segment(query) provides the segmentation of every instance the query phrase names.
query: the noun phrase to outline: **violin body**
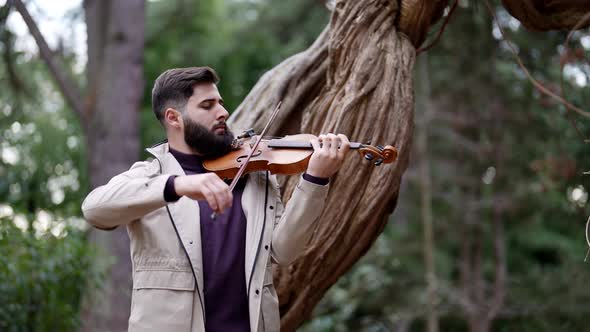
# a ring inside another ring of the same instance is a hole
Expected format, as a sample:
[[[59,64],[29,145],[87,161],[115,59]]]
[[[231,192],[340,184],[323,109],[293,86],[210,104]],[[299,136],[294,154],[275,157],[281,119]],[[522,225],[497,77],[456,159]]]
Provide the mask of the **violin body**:
[[[313,151],[311,148],[291,147],[272,147],[271,142],[280,140],[275,139],[272,140],[262,139],[253,154],[245,169],[244,174],[252,172],[268,170],[273,174],[284,174],[289,175],[301,173],[306,170]],[[203,162],[204,169],[216,173],[221,179],[231,179],[235,177],[239,170],[245,162],[254,145],[256,135],[246,140],[239,142],[239,147],[225,155],[216,159],[207,160]],[[309,143],[314,136],[309,134],[298,134],[284,137],[279,141],[288,141],[303,143]]]

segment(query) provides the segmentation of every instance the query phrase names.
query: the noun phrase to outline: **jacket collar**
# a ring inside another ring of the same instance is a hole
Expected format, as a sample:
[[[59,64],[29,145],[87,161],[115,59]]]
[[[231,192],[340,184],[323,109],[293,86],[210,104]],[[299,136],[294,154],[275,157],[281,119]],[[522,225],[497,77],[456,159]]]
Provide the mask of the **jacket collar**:
[[[186,175],[186,174],[179,163],[174,156],[170,153],[168,141],[164,140],[146,149],[146,151],[155,157],[160,163],[160,173],[163,174],[182,175]]]
[[[144,149],[148,152],[160,160],[162,160],[167,153],[169,153],[169,146],[168,141],[169,140],[165,139],[161,141],[148,148]]]

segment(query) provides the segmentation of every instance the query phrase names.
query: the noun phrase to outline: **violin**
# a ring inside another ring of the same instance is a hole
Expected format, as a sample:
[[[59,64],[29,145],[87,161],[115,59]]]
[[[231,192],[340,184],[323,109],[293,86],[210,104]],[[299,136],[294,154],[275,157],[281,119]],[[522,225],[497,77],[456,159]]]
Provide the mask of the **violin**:
[[[243,174],[254,171],[267,170],[274,174],[295,174],[305,171],[313,151],[310,140],[314,135],[302,134],[290,136],[277,140],[265,140],[264,144],[260,145],[267,130],[278,114],[282,102],[279,101],[269,120],[258,137],[251,128],[232,143],[233,151],[219,158],[203,161],[203,168],[215,173],[222,179],[234,178],[228,188],[232,192]],[[381,147],[383,146],[374,147],[357,143],[351,143],[351,149],[358,149],[367,160],[373,160],[377,155],[376,165],[393,162],[398,156],[397,150],[391,146]],[[250,143],[246,144],[244,140],[250,138]],[[212,218],[216,217],[214,212]]]
[[[237,137],[232,145],[234,149],[225,155],[216,159],[206,160],[203,163],[204,168],[215,173],[222,179],[234,179],[245,164],[242,174],[258,171],[269,171],[273,174],[282,174],[289,175],[301,173],[306,170],[313,151],[310,141],[316,136],[309,134],[299,134],[277,139],[264,139],[254,134],[252,129]],[[350,149],[358,149],[361,156],[378,166],[384,163],[390,163],[396,160],[398,153],[393,146],[373,146],[366,144],[351,142]],[[251,155],[248,163],[248,155]]]
[[[264,135],[269,127],[276,117],[280,109],[282,102],[279,101],[269,120],[258,137],[251,128],[232,143],[232,151],[217,159],[203,161],[203,167],[223,179],[233,178],[228,190],[233,191],[240,177],[244,174],[256,171],[267,170],[274,174],[297,174],[306,170],[313,151],[311,140],[314,136],[309,134],[302,134],[287,136],[281,139],[263,140]],[[354,142],[349,144],[351,149],[357,149],[368,161],[377,158],[374,163],[378,166],[384,163],[392,163],[398,156],[397,150],[391,146],[379,146],[375,147]],[[216,213],[211,214],[212,219],[216,219]]]

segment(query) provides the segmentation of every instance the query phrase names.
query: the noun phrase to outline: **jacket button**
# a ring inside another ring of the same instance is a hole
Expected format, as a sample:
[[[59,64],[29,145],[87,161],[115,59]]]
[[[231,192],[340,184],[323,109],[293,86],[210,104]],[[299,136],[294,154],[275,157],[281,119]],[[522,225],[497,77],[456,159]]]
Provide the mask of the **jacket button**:
[[[255,292],[258,296],[259,293],[259,290],[257,288]]]
[[[193,244],[193,240],[191,240],[190,239],[189,244]]]
[[[265,248],[267,251],[268,249],[268,245],[265,245],[264,249]]]
[[[268,207],[272,210],[274,209],[274,206],[270,205],[272,206]]]

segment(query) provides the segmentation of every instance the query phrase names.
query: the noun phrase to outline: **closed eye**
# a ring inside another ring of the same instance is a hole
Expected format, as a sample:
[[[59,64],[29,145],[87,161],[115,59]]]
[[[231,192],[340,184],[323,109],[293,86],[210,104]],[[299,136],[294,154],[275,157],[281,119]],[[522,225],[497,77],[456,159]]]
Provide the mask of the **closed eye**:
[[[216,100],[218,99],[205,99],[207,100],[203,100],[199,105],[200,107],[208,110],[214,107],[217,101],[222,107],[224,104],[224,103],[222,99]]]

